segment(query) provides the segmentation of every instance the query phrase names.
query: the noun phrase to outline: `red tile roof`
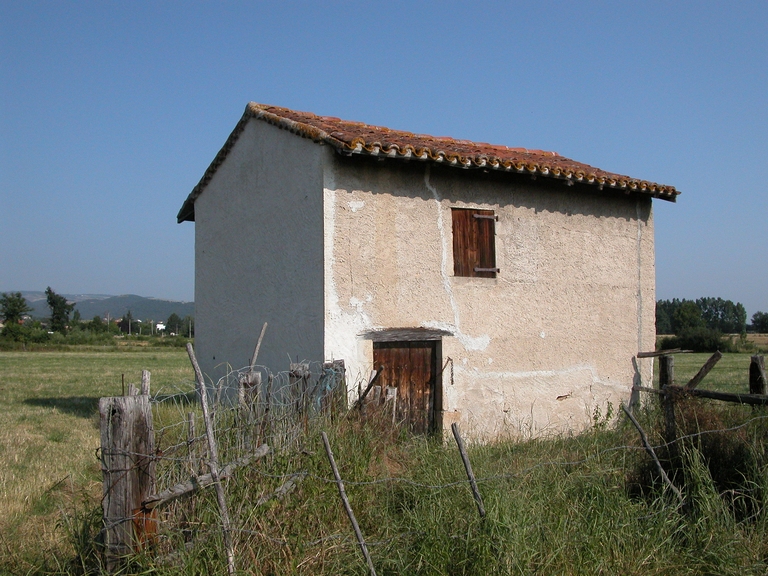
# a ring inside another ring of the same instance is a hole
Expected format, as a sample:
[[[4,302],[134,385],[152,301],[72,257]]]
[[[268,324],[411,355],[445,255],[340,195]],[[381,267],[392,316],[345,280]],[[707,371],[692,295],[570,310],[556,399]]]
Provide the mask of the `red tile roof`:
[[[605,171],[570,159],[553,152],[517,148],[418,134],[329,117],[272,106],[253,103],[248,104],[242,118],[223,147],[187,199],[178,215],[178,221],[194,220],[194,200],[203,190],[236,141],[248,121],[253,118],[262,120],[303,137],[329,144],[340,153],[347,155],[358,154],[386,158],[397,158],[431,162],[464,169],[477,168],[534,175],[563,180],[570,184],[575,182],[594,185],[602,189],[606,187],[624,192],[634,192],[674,202],[679,193],[674,187],[655,183]]]

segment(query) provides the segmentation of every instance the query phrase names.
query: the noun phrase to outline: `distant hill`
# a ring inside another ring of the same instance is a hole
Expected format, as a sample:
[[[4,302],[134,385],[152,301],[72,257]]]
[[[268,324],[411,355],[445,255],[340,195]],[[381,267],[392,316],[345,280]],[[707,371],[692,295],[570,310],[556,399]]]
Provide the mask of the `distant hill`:
[[[183,318],[187,316],[194,316],[194,302],[173,301],[135,295],[125,295],[115,296],[96,294],[61,294],[70,302],[76,303],[75,307],[80,313],[82,320],[89,320],[96,316],[102,317],[120,318],[130,310],[134,319],[164,321],[173,313]],[[46,297],[44,292],[20,291],[33,309],[32,316],[41,318],[50,316],[50,310],[47,305]]]

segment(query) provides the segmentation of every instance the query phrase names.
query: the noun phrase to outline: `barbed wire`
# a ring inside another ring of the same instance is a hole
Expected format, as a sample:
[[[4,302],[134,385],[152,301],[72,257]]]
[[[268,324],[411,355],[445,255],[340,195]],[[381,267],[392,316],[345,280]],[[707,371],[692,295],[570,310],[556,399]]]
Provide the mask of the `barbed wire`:
[[[295,363],[295,370],[272,374],[264,366],[248,367],[231,371],[207,391],[215,397],[210,423],[219,446],[222,464],[236,461],[264,442],[276,451],[296,455],[313,440],[307,434],[316,430],[331,409],[334,398],[338,403],[337,416],[347,416],[347,390],[343,375],[325,363]],[[156,449],[154,454],[120,452],[137,460],[150,458],[156,463],[156,492],[197,477],[207,463],[207,449],[194,388],[190,382],[190,390],[181,385],[156,392],[150,399],[158,426],[155,430]],[[589,446],[575,448],[585,452],[584,457],[539,461],[516,470],[476,476],[475,481],[480,485],[520,479],[542,468],[579,468],[619,452],[642,452],[646,449],[638,444],[622,444],[592,451]],[[190,522],[188,515],[196,513],[194,507],[173,503],[162,514],[146,521],[155,523],[170,534],[192,530],[197,533],[222,528],[218,522]],[[402,475],[366,479],[352,477],[343,479],[345,486],[363,488],[391,484],[401,484],[424,490],[437,491],[469,486],[471,481],[464,477],[442,482],[429,482]],[[335,478],[300,468],[280,473],[271,473],[258,466],[249,466],[248,472],[274,482],[285,482],[300,475],[303,482],[309,480],[324,484],[338,484]],[[655,450],[708,435],[733,433],[766,419],[768,415],[754,415],[739,424],[712,430],[700,430],[654,446]],[[264,531],[249,527],[246,520],[241,519],[229,529],[242,537],[258,537],[280,546],[291,546],[295,540],[276,537]],[[312,548],[331,542],[337,547],[356,547],[357,543],[350,533],[335,533],[312,540],[301,540],[301,547]],[[365,542],[369,546],[384,546],[421,532],[410,529],[381,539]],[[600,469],[600,475],[626,472],[626,465]],[[128,517],[112,519],[111,525],[136,520]],[[275,498],[262,488],[264,503]]]
[[[517,478],[541,468],[557,466],[570,467],[582,465],[606,455],[618,451],[633,451],[642,452],[646,449],[638,445],[627,444],[607,448],[584,458],[576,460],[556,460],[539,462],[531,466],[512,473],[496,474],[488,476],[480,476],[475,479],[479,483],[485,483],[496,480]],[[430,484],[416,481],[406,477],[398,476],[391,476],[370,480],[363,480],[343,479],[346,486],[369,486],[397,482],[411,485],[415,487],[439,490],[470,483],[468,479],[460,479],[455,481],[439,484]],[[741,424],[729,427],[710,430],[705,430],[681,436],[667,443],[658,444],[653,446],[655,451],[675,443],[702,436],[732,432],[744,428],[757,421],[768,419],[767,415],[753,417]],[[324,483],[335,484],[336,479],[307,472],[303,470],[296,470],[279,474],[271,474],[258,469],[253,471],[260,476],[276,480],[285,480],[297,474],[301,474]],[[123,451],[117,451],[113,453],[138,457],[147,457],[165,461],[188,462],[188,458],[184,457],[174,458],[165,455],[166,451],[187,446],[184,442],[163,449],[162,455],[149,455],[137,452]],[[201,435],[194,438],[195,441],[202,441],[205,437]]]
[[[618,451],[636,451],[641,452],[645,450],[642,446],[626,444],[603,449],[596,453],[581,459],[564,461],[556,460],[540,462],[516,472],[477,477],[476,482],[483,483],[503,479],[510,479],[525,475],[539,468],[556,466],[571,467],[582,465],[606,455]],[[438,484],[430,484],[416,481],[407,477],[397,476],[391,476],[370,480],[363,480],[345,479],[344,483],[348,486],[367,486],[397,482],[411,485],[415,487],[439,490],[465,484],[470,481],[464,479]],[[768,415],[753,417],[742,423],[731,427],[700,431],[681,436],[672,441],[654,445],[653,449],[658,450],[675,443],[707,435],[728,433],[736,431],[746,427],[755,422],[767,419]],[[189,463],[189,457],[172,457],[167,454],[176,450],[188,447],[188,441],[160,448],[156,454],[149,454],[127,451],[112,451],[116,454],[133,456],[137,458],[152,458],[158,461],[180,462]],[[285,480],[300,473],[324,483],[335,484],[336,480],[328,476],[323,476],[300,470],[296,470],[279,474],[271,474],[258,469],[253,472],[263,477],[278,480]],[[205,439],[205,435],[199,435],[192,438],[191,442],[201,442]]]

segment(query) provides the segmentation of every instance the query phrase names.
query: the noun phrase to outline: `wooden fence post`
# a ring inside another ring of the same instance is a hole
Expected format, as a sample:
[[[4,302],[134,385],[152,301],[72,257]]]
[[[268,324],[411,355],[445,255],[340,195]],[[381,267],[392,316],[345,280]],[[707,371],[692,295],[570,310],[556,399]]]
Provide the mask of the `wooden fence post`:
[[[238,385],[238,406],[240,421],[240,426],[242,438],[246,451],[251,451],[254,441],[255,411],[259,408],[262,383],[261,372],[250,371],[240,378]]]
[[[485,518],[486,514],[483,503],[468,456],[467,456],[459,430],[458,423],[454,422],[451,426],[452,431],[460,453],[471,487],[474,498],[481,518]]]
[[[753,355],[751,359],[749,371],[749,385],[750,393],[753,394],[768,395],[768,381],[766,380],[766,376],[764,356],[760,355]]]
[[[187,451],[190,474],[196,477],[199,473],[197,463],[198,460],[197,455],[197,450],[195,445],[196,437],[196,422],[195,424],[196,417],[195,412],[190,411],[187,415]]]
[[[130,396],[101,398],[99,403],[101,448],[101,464],[103,475],[103,525],[104,557],[106,569],[111,572],[118,568],[122,558],[152,542],[157,530],[156,513],[142,511],[142,500],[155,492],[155,443],[151,408],[148,395],[132,395]]]
[[[209,450],[209,467],[212,481],[215,486],[217,501],[221,516],[223,537],[227,556],[227,572],[231,576],[235,573],[234,547],[232,542],[230,521],[223,487],[220,481],[218,463],[218,449],[214,438],[213,425],[208,406],[208,398],[204,378],[196,358],[192,344],[187,342],[186,348],[195,372],[198,394],[201,404]]]
[[[674,356],[670,355],[661,355],[660,360],[659,387],[663,390],[664,387],[674,384]]]
[[[297,414],[303,414],[307,411],[308,405],[307,392],[308,394],[308,385],[311,374],[309,363],[300,362],[302,363],[291,363],[289,370],[289,388],[292,402],[294,402],[294,409]]]
[[[147,370],[142,371],[141,389],[140,391],[141,395],[150,395],[150,383],[151,373]]]
[[[360,548],[368,566],[371,576],[376,576],[376,571],[360,529],[346,494],[343,481],[338,470],[326,433],[322,430],[321,436],[327,456],[329,460],[345,510],[352,525]]]
[[[329,362],[323,364],[323,369],[325,373],[328,369],[332,372],[331,381],[331,388],[330,395],[323,395],[320,399],[320,406],[321,410],[328,410],[331,414],[332,418],[338,414],[342,414],[346,413],[348,405],[348,393],[346,381],[345,363],[344,359],[340,359]]]
[[[675,399],[671,388],[674,384],[674,356],[670,355],[663,355],[660,359],[660,370],[659,383],[662,394],[661,401],[665,424],[664,441],[672,446],[669,454],[676,455],[676,438],[677,440],[675,413]]]
[[[272,394],[274,377],[272,373],[268,373],[266,391],[265,389],[264,407],[262,413],[258,436],[260,441],[264,442],[266,437],[269,425],[271,421],[270,419],[271,403],[273,401]],[[272,433],[271,426],[269,432]]]

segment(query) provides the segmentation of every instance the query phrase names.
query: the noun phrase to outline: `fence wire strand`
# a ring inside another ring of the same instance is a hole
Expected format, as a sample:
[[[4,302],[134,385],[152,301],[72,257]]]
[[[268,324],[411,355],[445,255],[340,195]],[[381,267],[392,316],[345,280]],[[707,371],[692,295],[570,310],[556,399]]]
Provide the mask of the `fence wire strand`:
[[[333,422],[347,416],[347,388],[342,365],[303,362],[294,364],[291,370],[273,374],[264,366],[249,367],[230,372],[207,390],[213,400],[212,421],[222,468],[247,456],[260,445],[268,444],[272,455],[301,453],[308,441],[307,434],[317,429],[317,421]],[[184,385],[155,392],[151,399],[155,424],[156,455],[129,453],[137,459],[150,457],[156,460],[156,487],[158,493],[206,473],[208,453],[194,383],[190,382],[187,390]],[[221,528],[218,520],[204,509],[200,501],[211,496],[200,490],[190,498],[174,502],[164,507],[157,517],[149,520],[158,524],[159,541],[171,542],[181,538],[187,545],[208,537]],[[618,452],[632,453],[645,451],[641,445],[625,444],[602,449],[577,459],[541,461],[514,471],[476,476],[476,482],[481,485],[504,481],[514,481],[546,467],[570,469],[582,467]],[[284,497],[274,485],[298,479],[302,482],[314,481],[323,484],[337,484],[336,478],[298,468],[279,473],[267,472],[260,464],[247,467],[252,483],[258,478],[266,480],[248,494],[269,500]],[[347,487],[366,487],[400,484],[426,490],[437,491],[469,486],[470,481],[457,470],[455,479],[437,483],[420,481],[399,475],[371,479],[343,478]],[[245,515],[249,502],[241,502],[235,507],[233,532],[241,538],[259,538],[282,547],[295,545],[294,541],[252,527],[256,513],[251,509]],[[311,549],[332,542],[338,547],[356,547],[357,543],[351,533],[333,533],[300,543],[302,547]],[[678,437],[674,442],[683,442],[707,435],[735,432],[767,419],[768,415],[756,415],[737,425],[715,430],[704,430]],[[420,533],[410,530],[368,542],[368,546],[385,546]],[[601,469],[601,473],[624,473],[624,467]],[[658,442],[653,449],[660,449],[670,444]],[[134,518],[118,519],[113,522],[130,521]]]

